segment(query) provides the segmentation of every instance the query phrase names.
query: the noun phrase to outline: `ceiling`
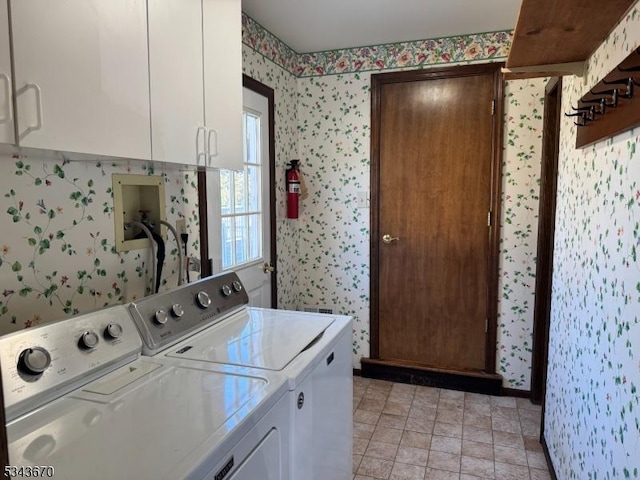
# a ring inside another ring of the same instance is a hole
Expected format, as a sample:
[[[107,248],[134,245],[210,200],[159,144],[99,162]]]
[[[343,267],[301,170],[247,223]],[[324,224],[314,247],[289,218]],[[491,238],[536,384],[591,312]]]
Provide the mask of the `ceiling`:
[[[521,0],[302,0],[242,0],[243,11],[284,42],[296,52],[303,53],[398,42],[514,29]]]

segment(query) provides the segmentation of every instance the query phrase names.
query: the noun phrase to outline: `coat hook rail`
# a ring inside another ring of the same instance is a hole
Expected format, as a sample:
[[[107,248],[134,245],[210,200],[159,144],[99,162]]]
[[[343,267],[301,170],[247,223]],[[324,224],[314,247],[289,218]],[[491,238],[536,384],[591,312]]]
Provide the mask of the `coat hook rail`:
[[[595,85],[581,98],[576,106],[571,106],[572,112],[567,112],[564,116],[574,118],[574,124],[578,126],[576,137],[576,148],[581,148],[606,138],[613,136],[640,125],[640,96],[635,96],[635,89],[640,86],[640,47],[638,47]]]

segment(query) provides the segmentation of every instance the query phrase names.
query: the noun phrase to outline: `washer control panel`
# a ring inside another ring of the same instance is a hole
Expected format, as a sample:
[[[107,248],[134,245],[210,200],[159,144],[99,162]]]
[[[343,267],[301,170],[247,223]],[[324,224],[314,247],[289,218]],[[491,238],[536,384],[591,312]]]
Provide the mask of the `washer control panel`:
[[[220,321],[227,315],[247,305],[249,299],[243,285],[235,272],[226,272],[185,285],[172,290],[144,298],[130,304],[130,312],[143,338],[143,354],[154,355],[180,340],[188,333],[193,332]]]
[[[7,417],[13,418],[38,406],[45,401],[60,396],[81,384],[90,381],[92,375],[101,373],[128,358],[135,358],[140,352],[143,344],[125,306],[119,305],[92,313],[34,327],[0,337],[0,360]]]

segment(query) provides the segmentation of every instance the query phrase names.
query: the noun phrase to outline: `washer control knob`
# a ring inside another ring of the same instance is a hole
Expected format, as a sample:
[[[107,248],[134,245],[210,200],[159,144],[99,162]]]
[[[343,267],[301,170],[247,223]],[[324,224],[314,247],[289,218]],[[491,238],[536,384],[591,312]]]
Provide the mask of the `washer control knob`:
[[[79,340],[79,346],[84,349],[93,349],[99,343],[99,338],[97,334],[91,331],[86,331],[82,333],[82,334]]]
[[[235,292],[240,292],[243,288],[241,282],[237,280],[236,280],[232,282],[232,287]]]
[[[29,375],[40,375],[51,365],[51,357],[48,351],[41,347],[32,347],[24,350],[19,354],[18,367],[19,372]]]
[[[157,324],[161,325],[164,325],[168,320],[168,316],[166,312],[162,309],[160,309],[155,312],[154,316],[154,320]]]
[[[197,303],[200,307],[204,309],[208,308],[211,304],[211,299],[209,295],[204,291],[201,291],[197,293],[196,298]]]
[[[177,304],[173,304],[171,308],[171,312],[174,317],[179,318],[183,316],[184,314],[184,310],[181,304],[175,303]]]
[[[223,297],[227,297],[231,295],[232,294],[232,290],[230,286],[226,284],[224,284],[221,288],[221,292],[223,296]]]
[[[114,323],[110,324],[105,328],[104,335],[106,339],[111,340],[117,339],[121,337],[123,333],[123,329],[121,325],[117,323]]]

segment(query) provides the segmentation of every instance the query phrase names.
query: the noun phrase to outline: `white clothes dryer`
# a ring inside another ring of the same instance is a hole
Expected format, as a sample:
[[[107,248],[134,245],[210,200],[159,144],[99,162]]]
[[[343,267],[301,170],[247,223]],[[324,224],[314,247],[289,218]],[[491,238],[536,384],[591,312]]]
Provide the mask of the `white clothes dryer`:
[[[191,362],[199,368],[226,366],[245,369],[255,375],[266,373],[281,373],[287,377],[290,424],[290,467],[292,480],[352,480],[352,318],[348,316],[316,314],[293,311],[247,307],[248,298],[237,275],[231,271],[195,282],[172,291],[145,298],[130,304],[130,310],[143,338],[143,353],[161,361]]]

